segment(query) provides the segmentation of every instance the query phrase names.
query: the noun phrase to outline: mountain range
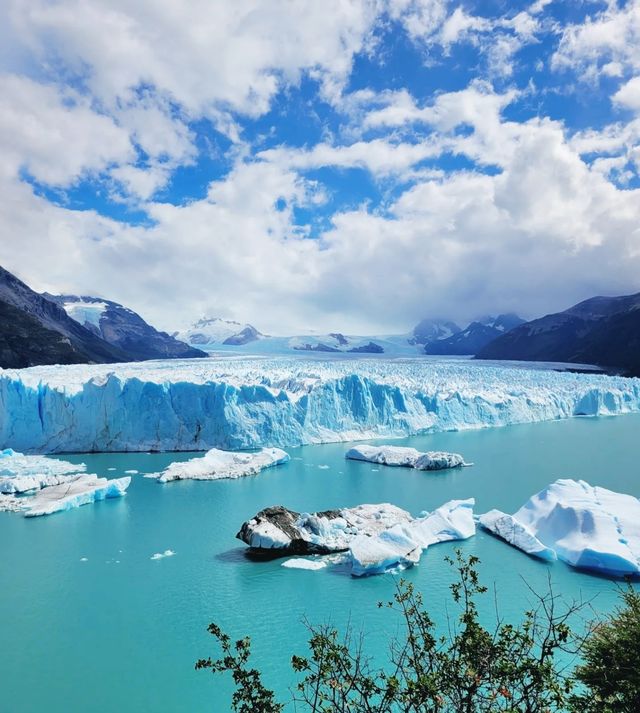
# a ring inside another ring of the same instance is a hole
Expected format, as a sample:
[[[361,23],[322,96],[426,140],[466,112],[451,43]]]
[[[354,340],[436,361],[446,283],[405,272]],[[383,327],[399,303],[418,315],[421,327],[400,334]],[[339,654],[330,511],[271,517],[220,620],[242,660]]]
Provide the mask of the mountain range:
[[[73,296],[57,297],[37,293],[11,273],[0,266],[0,368],[20,368],[34,365],[51,364],[124,362],[155,358],[207,356],[206,354],[185,344],[181,344],[165,333],[159,332],[148,325],[135,313],[117,304],[95,298],[81,298]],[[84,303],[91,317],[81,319],[77,306]],[[67,304],[77,307],[65,310]]]
[[[133,310],[111,300],[89,296],[40,294],[0,266],[0,368],[19,368],[39,364],[97,363],[206,357],[209,351],[237,349],[266,354],[305,352],[384,354],[392,356],[439,355],[474,355],[478,359],[560,362],[596,365],[630,375],[640,375],[640,293],[618,297],[593,297],[565,310],[527,322],[512,313],[478,318],[462,330],[454,321],[443,319],[424,319],[408,334],[377,336],[353,336],[336,332],[285,337],[271,337],[260,332],[252,325],[219,318],[203,318],[187,329],[170,335],[155,329]]]
[[[502,359],[536,361],[554,361],[600,365],[606,368],[616,368],[628,374],[640,375],[640,292],[629,296],[611,297],[595,297],[581,302],[562,312],[551,314],[521,325],[494,340],[477,352],[476,359]]]

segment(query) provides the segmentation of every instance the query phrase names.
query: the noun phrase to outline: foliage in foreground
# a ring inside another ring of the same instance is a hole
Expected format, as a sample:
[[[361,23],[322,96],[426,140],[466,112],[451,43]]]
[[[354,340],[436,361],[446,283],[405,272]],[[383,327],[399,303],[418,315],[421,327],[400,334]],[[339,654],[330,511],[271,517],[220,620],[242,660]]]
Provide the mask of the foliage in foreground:
[[[640,596],[630,588],[623,593],[625,606],[606,622],[598,624],[590,635],[580,639],[571,633],[568,621],[583,605],[560,606],[552,591],[537,597],[536,606],[525,612],[522,623],[518,626],[499,620],[491,631],[480,624],[476,600],[487,591],[479,582],[476,557],[464,558],[459,551],[455,560],[447,561],[457,568],[458,579],[451,587],[452,598],[459,608],[457,620],[450,622],[448,636],[437,635],[435,624],[424,607],[422,597],[409,582],[401,580],[392,601],[381,605],[398,613],[404,624],[404,636],[392,641],[387,666],[375,667],[363,648],[364,639],[349,632],[343,637],[333,626],[311,627],[308,656],[293,656],[291,666],[302,678],[294,694],[295,710],[316,713],[542,713],[553,711],[579,711],[583,713],[629,713],[640,710]],[[260,672],[250,667],[250,640],[246,638],[234,642],[214,623],[207,628],[221,646],[221,657],[198,660],[195,669],[208,669],[215,673],[230,673],[235,685],[231,709],[237,713],[280,713],[285,707],[263,683]],[[584,662],[572,677],[561,662],[560,653],[576,655],[583,647]]]

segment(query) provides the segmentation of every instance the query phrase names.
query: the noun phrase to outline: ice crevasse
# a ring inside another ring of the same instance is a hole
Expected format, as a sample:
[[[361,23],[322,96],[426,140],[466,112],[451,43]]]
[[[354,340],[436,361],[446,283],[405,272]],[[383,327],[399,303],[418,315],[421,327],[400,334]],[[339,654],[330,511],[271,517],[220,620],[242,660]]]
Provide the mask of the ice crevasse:
[[[339,361],[317,361],[284,357],[269,359],[214,359],[110,365],[77,365],[0,371],[0,448],[9,446],[25,453],[113,451],[243,449],[402,436],[421,433],[557,419],[581,415],[612,414],[640,411],[640,380],[608,376],[481,365],[467,362],[397,361],[354,359]]]

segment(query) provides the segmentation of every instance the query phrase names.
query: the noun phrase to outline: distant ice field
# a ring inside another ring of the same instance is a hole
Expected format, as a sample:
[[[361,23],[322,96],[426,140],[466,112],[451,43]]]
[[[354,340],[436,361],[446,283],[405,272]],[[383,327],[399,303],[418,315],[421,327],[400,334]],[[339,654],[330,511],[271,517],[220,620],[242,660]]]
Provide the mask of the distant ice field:
[[[557,370],[558,365],[477,362],[467,359],[307,358],[283,357],[223,357],[195,360],[178,360],[109,365],[71,365],[0,371],[0,446],[27,452],[190,451],[214,449],[248,449],[269,446],[281,447],[383,437],[397,438],[417,434],[559,419],[576,416],[628,413],[640,410],[640,380],[593,373],[575,373]]]

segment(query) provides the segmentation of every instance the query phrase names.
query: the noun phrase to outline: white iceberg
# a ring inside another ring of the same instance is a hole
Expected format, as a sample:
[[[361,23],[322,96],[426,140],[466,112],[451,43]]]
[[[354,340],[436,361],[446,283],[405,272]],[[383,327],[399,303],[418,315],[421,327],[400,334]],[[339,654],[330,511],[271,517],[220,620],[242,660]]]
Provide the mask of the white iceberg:
[[[475,534],[475,524],[473,514],[474,499],[450,501],[429,514],[412,520],[408,523],[397,524],[373,537],[358,536],[350,545],[351,571],[354,576],[359,576],[383,573],[390,569],[409,566],[418,562],[423,551],[431,545],[446,541],[467,539]]]
[[[436,470],[454,468],[469,465],[460,454],[437,451],[421,452],[413,448],[388,445],[377,446],[367,445],[359,445],[350,449],[345,455],[346,459],[360,460],[383,465],[414,468],[420,470]]]
[[[264,448],[254,453],[226,451],[215,449],[210,450],[203,456],[180,462],[171,463],[163,472],[148,474],[146,478],[155,478],[162,483],[178,480],[192,479],[197,480],[214,480],[226,478],[238,478],[251,475],[255,475],[266,468],[285,463],[290,460],[289,455],[283,450],[276,448]]]
[[[608,576],[636,575],[640,573],[640,499],[589,484],[582,480],[560,479],[533,496],[511,517],[495,511],[480,517],[480,523],[510,543],[532,554],[540,556],[540,547],[547,548],[569,565]]]
[[[387,503],[313,513],[297,513],[280,506],[265,509],[243,524],[237,537],[254,549],[271,550],[296,554],[327,554],[345,552],[340,561],[341,566],[347,566],[354,576],[379,574],[394,568],[408,566],[416,563],[426,548],[439,542],[470,537],[476,532],[473,511],[474,500],[452,501],[432,512],[415,519],[406,511]],[[292,564],[301,561],[314,562],[318,560],[287,560],[286,567],[302,567],[320,569],[319,565],[308,566]]]
[[[26,517],[35,517],[68,510],[109,498],[120,497],[124,495],[131,481],[131,477],[109,480],[93,475],[80,475],[69,479],[63,484],[43,488],[35,496],[20,498]]]
[[[158,560],[173,556],[176,554],[173,550],[169,549],[168,549],[163,552],[159,553],[155,553],[149,558],[152,560]]]
[[[291,569],[314,570],[324,569],[327,565],[327,563],[320,559],[312,560],[304,558],[292,558],[283,562],[280,566]]]
[[[17,494],[24,493],[64,482],[69,476],[84,472],[86,468],[85,464],[73,464],[65,461],[38,455],[25,455],[8,448],[0,451],[0,494]]]
[[[494,509],[480,516],[478,520],[483,527],[497,536],[532,556],[549,561],[558,559],[555,550],[546,546],[522,523],[513,516]]]
[[[129,364],[46,366],[0,371],[0,447],[11,446],[24,452],[167,451],[206,451],[212,448],[239,450],[273,446],[283,447],[334,441],[351,441],[559,419],[575,416],[636,412],[640,410],[640,380],[618,377],[456,361],[363,359],[321,360],[291,357],[247,358],[231,359],[170,360]]]

